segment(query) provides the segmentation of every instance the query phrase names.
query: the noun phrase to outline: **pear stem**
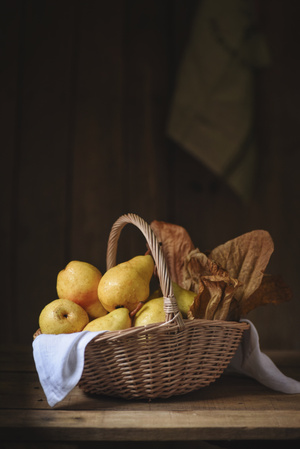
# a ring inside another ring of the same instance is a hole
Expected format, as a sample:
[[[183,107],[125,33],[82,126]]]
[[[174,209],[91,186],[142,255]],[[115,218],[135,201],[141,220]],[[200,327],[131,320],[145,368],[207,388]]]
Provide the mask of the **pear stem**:
[[[130,316],[132,319],[135,315],[142,307],[145,303],[145,301],[140,301],[137,305],[135,309],[131,311],[129,315],[130,315]]]

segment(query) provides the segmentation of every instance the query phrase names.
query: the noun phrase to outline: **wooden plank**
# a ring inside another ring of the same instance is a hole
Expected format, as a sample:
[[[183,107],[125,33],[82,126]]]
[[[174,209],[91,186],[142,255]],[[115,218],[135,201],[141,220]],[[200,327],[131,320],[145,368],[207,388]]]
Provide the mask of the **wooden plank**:
[[[126,401],[121,399],[98,396],[85,395],[77,386],[65,399],[51,409],[47,403],[35,371],[21,370],[26,357],[34,368],[29,349],[21,348],[15,351],[7,348],[0,351],[0,430],[1,438],[8,441],[104,441],[168,441],[231,440],[295,440],[300,438],[300,408],[299,395],[288,395],[270,390],[249,378],[237,376],[223,376],[208,387],[186,395],[167,399]],[[281,361],[285,368],[291,369],[294,378],[300,379],[299,352],[283,353],[279,351],[273,354],[273,360]],[[12,362],[11,370],[6,369],[4,361]]]
[[[126,17],[123,49],[124,67],[124,82],[123,111],[123,135],[125,162],[124,168],[128,181],[124,186],[126,190],[126,203],[127,211],[138,214],[148,222],[154,219],[166,219],[168,211],[167,199],[168,195],[168,168],[166,158],[165,120],[167,112],[169,96],[168,71],[168,41],[170,5],[166,2],[140,1],[132,0],[126,3]],[[135,233],[127,233],[130,244],[130,257],[140,253],[144,250],[144,241],[139,240]]]
[[[166,2],[127,2],[119,1],[114,3],[94,2],[82,9],[81,20],[81,33],[79,51],[79,74],[78,78],[74,170],[74,205],[72,223],[72,258],[84,258],[97,265],[102,272],[106,269],[105,258],[108,235],[113,222],[123,213],[132,212],[137,213],[147,220],[163,215],[166,208],[164,202],[166,186],[165,181],[163,154],[163,140],[161,136],[161,130],[157,131],[166,107],[166,50],[163,44],[166,38]],[[129,225],[122,233],[118,253],[118,261],[127,259],[146,251],[145,240]]]
[[[8,318],[13,329],[13,342],[31,343],[33,333],[38,326],[38,317],[43,305],[56,298],[55,286],[58,269],[64,258],[65,250],[65,230],[67,205],[69,200],[66,195],[66,185],[69,175],[68,147],[69,143],[70,82],[72,78],[72,53],[74,20],[74,2],[68,1],[62,3],[34,1],[24,3],[22,45],[20,53],[22,86],[19,93],[20,110],[20,123],[17,131],[19,143],[18,165],[19,169],[17,191],[18,201],[15,216],[15,238],[16,251],[13,262],[14,272],[14,287],[13,294],[14,314]]]
[[[168,157],[168,145],[165,128],[168,111],[171,87],[174,76],[172,61],[172,49],[170,45],[174,30],[170,27],[171,18],[177,6],[175,3],[144,1],[143,3],[133,0],[127,3],[123,51],[124,67],[124,83],[126,87],[124,91],[123,110],[123,127],[125,163],[124,167],[130,181],[126,186],[127,210],[137,213],[149,223],[154,219],[167,220],[170,215],[171,206],[169,202],[170,197],[173,193],[173,187],[170,183],[170,173],[172,169],[172,162]],[[145,248],[145,240],[138,235],[138,231],[131,230],[129,225],[121,232],[126,235],[120,239],[120,252],[122,260],[126,257],[132,257],[143,252]],[[123,248],[124,243],[129,242],[129,255]],[[185,11],[190,6],[181,3],[180,8]]]
[[[8,346],[8,347],[0,349],[0,372],[35,372],[35,368],[34,364],[32,346],[26,346],[22,347],[18,346]]]
[[[124,2],[119,0],[115,2],[91,2],[79,4],[80,24],[80,34],[78,42],[78,75],[76,81],[76,106],[74,136],[73,135],[74,149],[71,215],[70,230],[70,259],[84,260],[97,266],[103,273],[106,269],[106,250],[109,231],[113,223],[124,211],[124,198],[126,185],[129,181],[123,166],[124,162],[122,129],[123,61],[122,49],[123,41]]]
[[[254,380],[245,377],[224,375],[208,387],[182,396],[174,397],[167,399],[157,399],[150,402],[144,400],[126,401],[116,398],[101,396],[86,395],[77,387],[62,401],[55,406],[54,410],[136,410],[141,410],[155,412],[161,410],[188,410],[192,411],[196,409],[207,410],[213,409],[226,411],[237,410],[245,411],[260,410],[280,410],[284,409],[300,411],[299,395],[288,395],[271,390],[263,386]],[[50,409],[47,403],[46,398],[40,384],[35,370],[29,371],[21,370],[24,361],[20,360],[19,369],[15,369],[17,361],[10,365],[11,371],[7,370],[3,362],[4,369],[0,371],[0,383],[1,407],[9,409]],[[292,378],[300,380],[300,367],[290,367],[290,374]]]
[[[2,312],[6,318],[1,325],[0,334],[1,341],[12,341],[14,332],[12,321],[14,314],[14,297],[13,293],[15,280],[14,268],[16,251],[15,236],[16,225],[15,221],[17,210],[18,200],[17,196],[19,163],[18,164],[19,144],[17,133],[20,115],[18,96],[20,89],[20,61],[18,60],[20,41],[21,1],[12,1],[10,2],[0,2],[0,36],[1,58],[0,107],[0,132],[1,136],[0,151],[0,201],[1,209],[0,232],[1,254],[0,266],[1,276],[1,288],[3,297],[2,306]]]
[[[293,439],[300,438],[300,430],[299,426],[300,414],[293,411],[267,411],[257,411],[253,413],[238,411],[232,411],[227,414],[219,410],[197,410],[193,412],[181,411],[160,411],[155,413],[127,411],[120,412],[114,411],[99,412],[93,411],[80,412],[76,411],[32,411],[26,414],[22,411],[18,412],[14,411],[0,411],[1,434],[4,439],[8,439],[62,441],[95,441],[99,440],[126,441],[152,440],[157,441],[195,440],[276,439]]]
[[[261,4],[262,28],[271,53],[271,64],[269,68],[261,72],[257,79],[257,116],[258,136],[260,147],[257,187],[257,192],[259,199],[256,219],[270,232],[274,240],[275,250],[270,266],[273,272],[281,273],[293,292],[293,299],[287,304],[277,307],[265,308],[255,310],[252,317],[259,330],[262,346],[270,348],[299,348],[300,336],[300,328],[298,322],[300,311],[300,303],[298,299],[300,291],[297,269],[298,249],[300,245],[298,228],[300,223],[299,206],[300,186],[298,174],[296,167],[300,164],[300,155],[296,149],[300,143],[298,130],[300,125],[298,113],[298,106],[300,98],[300,93],[298,81],[300,74],[300,66],[299,59],[294,57],[298,48],[297,44],[300,34],[296,18],[299,13],[299,2],[292,0],[288,6],[279,2],[268,1]]]

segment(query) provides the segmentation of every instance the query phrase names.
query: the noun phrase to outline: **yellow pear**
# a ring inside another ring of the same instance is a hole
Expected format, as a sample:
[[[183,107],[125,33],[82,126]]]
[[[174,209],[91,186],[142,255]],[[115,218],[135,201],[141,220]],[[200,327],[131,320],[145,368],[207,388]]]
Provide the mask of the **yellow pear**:
[[[165,321],[164,302],[163,296],[158,298],[155,298],[148,300],[136,314],[134,318],[134,326],[136,327],[154,323],[163,322]]]
[[[189,290],[187,290],[183,288],[174,282],[172,281],[173,290],[177,303],[178,307],[184,318],[186,318],[189,310],[193,303],[196,293],[193,292]],[[162,297],[162,292],[160,288],[159,288],[153,292],[149,297],[148,299],[150,300],[154,298]]]
[[[189,310],[193,302],[196,295],[197,294],[189,290],[184,289],[174,282],[172,282],[173,290],[177,303],[178,307],[184,318],[186,318]]]
[[[161,290],[158,289],[150,296],[148,300],[136,314],[134,318],[134,326],[142,326],[153,323],[165,322],[164,301],[163,297],[157,295],[162,295]],[[196,295],[194,292],[184,289],[174,282],[172,282],[173,290],[175,297],[177,302],[178,308],[184,318],[186,318],[189,310],[193,302]]]
[[[98,286],[98,297],[104,308],[110,312],[119,307],[126,307],[130,312],[135,309],[138,303],[147,299],[149,295],[149,285],[153,274],[154,266],[154,262],[151,255],[143,255],[141,256],[137,256],[130,260],[119,264],[109,269],[102,277]]]
[[[93,319],[107,314],[107,312],[99,301],[97,291],[99,282],[103,274],[94,266],[86,262],[75,260],[73,260],[67,264],[65,268],[58,273],[56,286],[58,297],[61,298],[68,299],[78,304],[85,309],[91,319]]]
[[[127,329],[127,328],[131,327],[131,319],[129,315],[129,310],[125,308],[118,308],[104,316],[95,319],[91,321],[85,326],[84,331],[101,331],[108,330],[110,331]]]
[[[69,333],[80,332],[86,326],[89,321],[88,313],[79,305],[67,299],[56,299],[46,305],[41,312],[39,318],[39,326],[43,334],[54,334]]]

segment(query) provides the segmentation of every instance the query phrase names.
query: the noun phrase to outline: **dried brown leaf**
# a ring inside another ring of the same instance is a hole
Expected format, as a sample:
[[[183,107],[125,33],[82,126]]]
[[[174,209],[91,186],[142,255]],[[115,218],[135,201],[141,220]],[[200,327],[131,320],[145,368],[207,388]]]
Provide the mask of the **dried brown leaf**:
[[[185,266],[187,278],[191,280],[191,289],[198,293],[190,310],[189,318],[222,319],[226,319],[235,290],[240,286],[238,280],[231,278],[226,270],[219,266],[216,262],[211,260],[197,249],[194,249],[188,256]]]
[[[187,315],[189,320],[190,319],[195,319],[193,318],[204,319],[205,317],[206,309],[208,304],[210,300],[210,295],[204,283],[200,281],[199,286],[199,290],[197,295],[194,299],[194,301]]]
[[[219,306],[214,314],[213,319],[218,320],[224,320],[228,319],[228,315],[236,290],[240,285],[238,280],[230,279],[230,282],[225,285],[223,289],[223,296]]]
[[[179,285],[183,287],[184,267],[185,260],[190,251],[194,249],[194,246],[188,232],[183,227],[161,221],[153,220],[150,225],[154,233],[161,245],[162,251],[164,255],[171,279]]]
[[[271,255],[274,250],[273,242],[269,232],[262,230],[257,230],[242,235],[217,247],[209,254],[209,258],[215,261],[228,271],[229,275],[234,278],[239,280],[242,285],[235,294],[236,299],[241,303],[254,293],[262,282],[263,276]]]
[[[222,319],[220,320],[232,319],[237,320],[245,316],[252,310],[258,306],[271,303],[276,304],[289,300],[291,296],[291,291],[286,285],[280,276],[271,276],[264,273],[274,248],[272,239],[268,232],[263,230],[256,230],[242,235],[215,248],[208,256],[195,248],[187,231],[182,227],[164,222],[152,221],[151,226],[161,245],[172,280],[182,287],[193,291],[197,294],[188,315],[189,318]]]
[[[237,303],[235,307],[233,305],[229,315],[230,319],[238,319],[242,317],[246,317],[251,311],[260,306],[271,304],[279,304],[291,300],[292,296],[292,291],[287,285],[283,279],[281,275],[274,275],[264,274],[261,284],[257,290],[244,301],[240,303]]]

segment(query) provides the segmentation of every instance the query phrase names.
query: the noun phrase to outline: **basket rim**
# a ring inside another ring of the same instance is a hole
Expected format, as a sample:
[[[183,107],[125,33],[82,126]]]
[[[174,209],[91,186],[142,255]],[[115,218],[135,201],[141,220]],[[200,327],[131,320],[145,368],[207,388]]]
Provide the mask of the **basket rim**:
[[[100,334],[95,336],[90,342],[109,340],[109,339],[114,340],[131,336],[139,334],[148,334],[156,330],[160,332],[164,332],[165,331],[170,332],[179,331],[179,327],[174,322],[168,321],[170,322],[162,322],[154,323],[142,326],[131,327],[126,329],[113,331],[106,330]],[[185,326],[190,326],[203,325],[207,327],[214,327],[218,326],[230,328],[238,328],[243,331],[244,331],[250,328],[250,324],[245,321],[211,320],[195,318],[194,320],[188,319],[183,319]],[[39,327],[33,335],[33,340],[38,336],[42,334],[42,333]]]
[[[105,331],[92,339],[90,343],[95,342],[100,342],[110,340],[118,340],[129,337],[140,335],[147,335],[156,332],[164,333],[173,332],[180,332],[185,328],[180,328],[172,319],[171,321],[154,323],[142,326],[132,327],[127,329],[112,331]],[[248,322],[242,321],[212,320],[202,319],[194,318],[196,319],[183,319],[185,327],[194,327],[199,326],[210,327],[219,327],[231,329],[239,329],[244,331],[250,328],[250,324]]]

